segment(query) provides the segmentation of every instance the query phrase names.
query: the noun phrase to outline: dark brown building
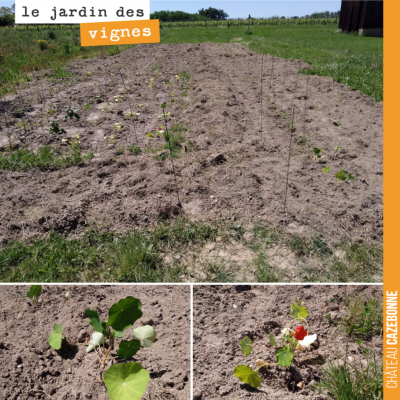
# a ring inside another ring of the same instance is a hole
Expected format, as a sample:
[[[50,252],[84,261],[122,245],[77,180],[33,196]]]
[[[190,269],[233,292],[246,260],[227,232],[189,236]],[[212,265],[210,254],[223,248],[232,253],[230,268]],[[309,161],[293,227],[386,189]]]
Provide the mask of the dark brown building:
[[[371,36],[378,36],[383,37],[383,0],[379,1],[365,0],[357,1],[347,0],[342,0],[341,7],[339,25],[339,29],[345,32],[349,32],[358,31],[360,35]]]

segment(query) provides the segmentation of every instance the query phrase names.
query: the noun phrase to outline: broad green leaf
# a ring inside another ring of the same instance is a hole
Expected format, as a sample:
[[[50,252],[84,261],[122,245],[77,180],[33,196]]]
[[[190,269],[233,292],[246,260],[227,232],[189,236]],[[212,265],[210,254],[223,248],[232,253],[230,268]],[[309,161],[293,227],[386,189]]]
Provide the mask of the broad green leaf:
[[[239,378],[240,381],[248,384],[256,388],[261,386],[261,377],[258,376],[257,372],[252,370],[250,367],[244,365],[240,365],[236,367],[235,366],[234,375]]]
[[[61,348],[62,340],[62,329],[61,324],[57,325],[54,325],[53,327],[53,331],[49,338],[48,342],[51,347],[56,350],[58,350]]]
[[[273,347],[274,345],[275,347],[276,343],[275,337],[273,332],[270,332],[269,337],[270,342]]]
[[[118,357],[126,359],[131,357],[135,355],[140,349],[141,348],[141,344],[139,340],[132,339],[134,340],[128,341],[124,340],[120,343],[119,348],[117,353]]]
[[[348,179],[351,181],[353,181],[355,177],[353,174],[348,174]]]
[[[165,109],[166,108],[166,104],[164,102],[161,106],[162,109]]]
[[[133,330],[133,336],[140,341],[141,346],[144,347],[151,347],[153,344],[156,338],[156,332],[151,326],[147,325],[140,327]]]
[[[362,341],[360,340],[356,340],[355,342],[359,345],[361,345]]]
[[[132,326],[135,321],[142,317],[141,307],[142,305],[139,299],[137,299],[131,296],[128,296],[112,306],[109,311],[109,317],[108,324],[114,329],[118,331],[122,331]]]
[[[103,333],[104,335],[104,326],[103,322],[100,317],[97,311],[91,310],[89,307],[85,312],[86,315],[89,319],[89,324],[92,325],[93,329],[97,332]]]
[[[252,342],[250,338],[246,337],[239,341],[239,346],[242,351],[242,353],[246,356],[250,355],[252,351],[252,347],[251,344]]]
[[[147,370],[143,369],[140,363],[132,362],[131,363],[115,364],[110,367],[104,374],[104,380],[110,400],[139,400],[145,394],[147,386],[150,380],[150,376]]]
[[[27,292],[27,297],[29,297],[31,299],[36,298],[41,294],[42,290],[42,286],[40,285],[32,285],[28,291]]]
[[[308,315],[308,310],[304,307],[297,305],[291,305],[290,315],[294,318],[300,320],[306,319],[309,314]]]
[[[124,335],[124,331],[117,331],[115,329],[112,333],[114,337],[122,338]]]
[[[277,356],[278,364],[281,366],[285,367],[289,367],[291,364],[292,363],[294,354],[292,350],[288,347],[285,346],[277,352]]]
[[[314,153],[318,155],[319,154],[321,153],[321,149],[317,148],[313,148]]]
[[[330,171],[330,167],[326,166],[322,168],[322,170],[324,173],[328,173]]]

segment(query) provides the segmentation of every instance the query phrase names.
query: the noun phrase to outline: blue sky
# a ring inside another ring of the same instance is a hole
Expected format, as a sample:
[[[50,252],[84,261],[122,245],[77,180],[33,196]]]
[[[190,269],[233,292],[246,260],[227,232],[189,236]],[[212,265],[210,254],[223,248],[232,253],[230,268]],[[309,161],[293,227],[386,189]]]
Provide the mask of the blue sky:
[[[196,13],[199,9],[211,7],[222,9],[227,12],[230,18],[244,18],[251,14],[252,17],[270,17],[276,15],[289,17],[290,16],[301,16],[315,12],[330,11],[336,11],[340,10],[341,0],[318,0],[304,1],[300,0],[250,1],[238,1],[234,0],[218,1],[170,1],[150,0],[151,12],[163,10],[177,11],[178,10],[192,13]],[[0,1],[0,6],[11,6],[15,1]]]

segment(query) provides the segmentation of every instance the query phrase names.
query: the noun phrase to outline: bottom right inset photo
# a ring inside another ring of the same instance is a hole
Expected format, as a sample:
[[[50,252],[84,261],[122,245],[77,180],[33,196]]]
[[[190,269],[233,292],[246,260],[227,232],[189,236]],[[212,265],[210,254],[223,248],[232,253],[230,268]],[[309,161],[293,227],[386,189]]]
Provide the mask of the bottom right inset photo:
[[[366,400],[383,398],[383,290],[382,285],[211,285],[193,286],[193,400],[236,399],[244,398],[261,399],[309,399]]]

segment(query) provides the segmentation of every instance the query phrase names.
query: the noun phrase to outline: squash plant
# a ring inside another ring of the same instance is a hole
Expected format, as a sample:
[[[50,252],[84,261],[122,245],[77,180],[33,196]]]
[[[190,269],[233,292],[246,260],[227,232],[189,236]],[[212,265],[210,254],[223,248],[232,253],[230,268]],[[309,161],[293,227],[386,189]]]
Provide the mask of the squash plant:
[[[274,365],[278,365],[284,367],[288,367],[292,364],[294,356],[297,352],[304,351],[314,342],[317,340],[317,334],[309,335],[310,329],[306,319],[308,316],[308,310],[303,306],[303,302],[299,299],[295,299],[295,304],[291,305],[290,314],[292,318],[281,332],[282,336],[280,339],[281,343],[278,345],[273,332],[269,333],[269,340],[271,347],[263,349],[256,348],[249,337],[242,338],[239,342],[239,346],[244,356],[248,356],[252,353],[253,348],[260,351],[271,350],[276,350],[277,363],[268,363],[260,359],[254,361],[257,367],[254,371],[250,366],[242,365],[237,366],[234,371],[234,375],[239,378],[242,382],[257,388],[261,386],[261,378],[257,372],[260,368]],[[295,331],[290,328],[294,325],[300,322],[303,323],[297,327]],[[302,325],[305,324],[307,329]]]
[[[92,335],[92,339],[87,343],[87,352],[95,351],[98,357],[101,371],[105,369],[109,361],[132,358],[142,347],[150,347],[156,339],[156,331],[150,326],[142,326],[133,330],[133,340],[122,340],[117,351],[117,357],[112,357],[111,352],[115,345],[115,338],[123,338],[124,332],[132,326],[142,315],[141,309],[142,305],[140,300],[129,296],[116,303],[109,309],[107,322],[101,319],[98,312],[89,308],[84,312],[89,319],[89,323],[95,331]],[[103,380],[98,378],[101,382],[105,383],[110,400],[139,400],[144,394],[150,379],[149,372],[143,368],[139,362],[127,362],[118,364],[113,364],[105,371]],[[63,335],[61,325],[55,325],[49,340],[50,346],[56,350],[60,350],[62,345],[62,339],[67,337]]]

